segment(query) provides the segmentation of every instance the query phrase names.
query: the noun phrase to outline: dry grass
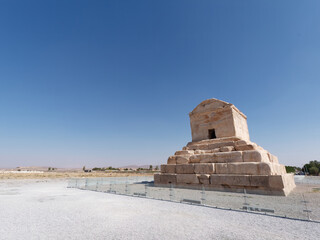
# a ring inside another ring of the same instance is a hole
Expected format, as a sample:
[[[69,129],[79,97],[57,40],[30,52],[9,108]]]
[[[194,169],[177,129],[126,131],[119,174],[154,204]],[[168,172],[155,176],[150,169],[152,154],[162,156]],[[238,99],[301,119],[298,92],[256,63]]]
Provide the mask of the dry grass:
[[[5,173],[0,173],[0,179],[42,179],[49,178],[47,179],[66,178],[85,178],[106,177],[118,177],[137,176],[153,176],[154,173],[139,173],[117,172],[91,172],[87,173],[83,172],[54,172],[32,173],[11,173],[7,172]]]

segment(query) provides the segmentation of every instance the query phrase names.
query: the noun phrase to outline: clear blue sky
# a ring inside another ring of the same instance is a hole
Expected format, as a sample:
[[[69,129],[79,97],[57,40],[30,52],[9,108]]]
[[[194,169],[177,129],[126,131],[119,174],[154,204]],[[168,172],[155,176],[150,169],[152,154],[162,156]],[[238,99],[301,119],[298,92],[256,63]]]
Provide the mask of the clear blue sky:
[[[157,164],[165,163],[169,155],[182,148],[191,138],[188,113],[204,99],[216,98],[232,103],[247,115],[251,140],[278,156],[282,164],[299,166],[311,160],[320,160],[320,90],[320,1],[237,0],[192,0],[171,0],[153,1],[147,0],[97,1],[48,1],[0,0],[0,167],[35,166],[81,167]]]

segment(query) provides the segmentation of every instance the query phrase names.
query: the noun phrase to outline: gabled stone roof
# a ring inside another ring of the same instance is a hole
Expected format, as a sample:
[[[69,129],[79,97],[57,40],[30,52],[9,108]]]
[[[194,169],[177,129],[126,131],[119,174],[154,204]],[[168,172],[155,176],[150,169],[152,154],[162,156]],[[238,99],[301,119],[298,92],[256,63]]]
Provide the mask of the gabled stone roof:
[[[202,101],[200,104],[198,104],[196,108],[194,108],[192,112],[189,113],[189,117],[190,116],[194,114],[205,112],[214,111],[220,109],[222,109],[228,107],[232,108],[238,112],[244,117],[247,118],[245,114],[244,114],[239,110],[232,104],[224,101],[213,98]]]

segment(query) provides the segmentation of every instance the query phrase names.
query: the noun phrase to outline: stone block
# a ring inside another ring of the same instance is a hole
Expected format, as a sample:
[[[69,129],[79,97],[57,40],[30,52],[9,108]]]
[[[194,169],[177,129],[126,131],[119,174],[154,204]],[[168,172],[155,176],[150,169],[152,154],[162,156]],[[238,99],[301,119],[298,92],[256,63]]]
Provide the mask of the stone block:
[[[200,141],[200,142],[189,144],[188,145],[188,149],[197,150],[210,150],[223,147],[226,146],[233,146],[234,148],[235,144],[234,141],[220,142],[214,141],[216,142],[209,142],[209,143],[205,141]]]
[[[279,164],[275,163],[271,163],[272,171],[272,175],[282,175],[287,173],[284,165]]]
[[[278,175],[285,174],[285,169],[283,165],[270,163],[258,162],[241,162],[237,163],[215,163],[215,173],[218,174],[234,174],[253,175]]]
[[[195,149],[194,154],[202,154],[207,152],[203,150],[202,150],[196,150]]]
[[[177,180],[177,174],[169,174],[165,173],[167,174],[161,174],[160,177],[160,184],[176,184]]]
[[[226,182],[227,184],[235,186],[248,186],[248,185],[250,181],[250,176],[246,175],[230,175]]]
[[[294,178],[293,174],[285,174],[283,175],[277,175],[269,176],[269,187],[273,189],[282,189],[286,188],[293,189],[295,186]]]
[[[200,163],[198,162],[205,163],[212,163],[216,162],[216,157],[216,153],[207,153],[203,154],[196,154],[190,157],[190,162],[195,163]]]
[[[191,163],[199,163],[201,158],[202,154],[194,154],[196,155],[190,156],[189,161]]]
[[[215,173],[218,174],[229,174],[228,165],[227,163],[215,163]]]
[[[168,165],[161,165],[160,168],[161,173],[166,173],[166,166]]]
[[[269,176],[263,175],[253,175],[249,176],[250,178],[250,186],[253,187],[264,187],[268,186],[269,178]]]
[[[176,166],[176,170],[175,168],[177,174],[194,174],[194,164],[177,164]]]
[[[238,163],[217,163],[216,166],[216,173],[219,174],[239,174],[248,175],[257,174],[258,170],[258,168],[257,164],[253,163],[254,164]]]
[[[243,140],[237,140],[239,141],[235,141],[235,146],[246,145],[250,142]]]
[[[198,154],[190,157],[190,162],[196,163],[205,162],[211,162],[212,159],[214,159],[214,153],[207,153],[203,154]]]
[[[278,158],[278,157],[270,153],[267,153],[269,158],[270,162],[277,163],[279,163]]]
[[[295,188],[296,184],[295,186],[294,175],[295,174],[290,173],[288,174],[283,174],[282,177],[284,181],[284,186],[287,187],[287,185],[289,189],[291,189]]]
[[[235,142],[234,141],[231,141],[227,142],[220,142],[208,144],[208,149],[212,149],[219,148],[223,147],[230,146],[234,147],[235,146]]]
[[[263,163],[258,163],[259,169],[258,167],[259,172],[256,174],[263,175],[270,175],[275,174],[277,173],[277,169],[274,169],[271,163],[261,162]]]
[[[266,152],[257,150],[251,150],[249,151],[243,151],[242,155],[243,157],[243,162],[269,162],[269,158]]]
[[[176,155],[190,155],[194,153],[194,151],[190,150],[184,150],[180,151],[176,151],[175,154]]]
[[[154,176],[154,183],[156,184],[160,184],[161,174],[157,173],[155,173]]]
[[[233,175],[217,174],[213,174],[211,175],[210,176],[210,184],[212,185],[231,186],[249,186],[250,184],[250,182],[249,175]]]
[[[189,155],[188,157],[186,156],[176,156],[176,164],[187,164],[189,160]]]
[[[284,165],[279,164],[275,163],[260,163],[261,168],[260,169],[260,174],[263,175],[279,175],[286,174],[286,170]]]
[[[244,163],[241,162],[237,163],[219,163],[215,164],[216,172],[216,174],[238,174],[249,175],[258,174],[259,170],[259,164],[257,163]]]
[[[208,153],[204,154],[200,154],[194,155],[190,157],[190,162],[195,163],[207,163],[214,162],[215,154],[216,153]]]
[[[256,150],[257,148],[257,146],[253,144],[249,144],[245,145],[236,145],[235,148],[237,151],[241,151],[252,150]]]
[[[188,149],[195,150],[208,150],[208,144],[198,144],[189,146],[188,145]]]
[[[163,164],[165,165],[161,165],[161,173],[175,173],[176,171],[176,165],[170,164]]]
[[[220,148],[215,148],[207,151],[210,153],[213,153],[220,152]]]
[[[273,175],[275,176],[270,176],[269,179],[268,185],[270,188],[277,189],[283,189],[284,187],[284,185],[283,180],[281,175]]]
[[[220,142],[235,142],[240,140],[240,138],[238,137],[232,136],[234,137],[225,137],[213,139],[210,140],[213,141],[215,141],[213,140]]]
[[[215,153],[201,154],[195,155],[190,157],[190,162],[197,163],[214,163],[233,162],[242,162],[242,153],[240,152],[235,151],[233,152],[221,152]]]
[[[208,139],[197,141],[188,142],[187,146],[190,147],[196,145],[206,144],[210,144],[226,142],[235,142],[241,140],[237,137],[222,137],[220,138]]]
[[[195,149],[194,154],[200,154],[213,153],[220,152],[220,148],[214,148],[216,149],[204,150],[196,150]]]
[[[235,152],[223,152],[215,153],[214,162],[218,163],[233,162],[242,162],[242,153],[238,151],[233,151]]]
[[[220,152],[230,152],[235,150],[236,149],[232,146],[225,146],[220,148]]]
[[[213,163],[198,163],[194,164],[194,172],[197,174],[210,174],[215,173],[215,164]]]
[[[199,184],[199,180],[196,174],[177,174],[177,183],[180,184],[178,183],[189,184]]]
[[[200,184],[210,185],[208,184],[210,184],[210,174],[199,174],[198,176],[197,174]]]
[[[258,175],[260,170],[260,163],[250,162],[251,163],[247,163],[231,164],[230,162],[230,171],[234,171],[237,173],[235,174],[253,175]]]
[[[176,156],[170,156],[167,161],[167,164],[176,164]]]

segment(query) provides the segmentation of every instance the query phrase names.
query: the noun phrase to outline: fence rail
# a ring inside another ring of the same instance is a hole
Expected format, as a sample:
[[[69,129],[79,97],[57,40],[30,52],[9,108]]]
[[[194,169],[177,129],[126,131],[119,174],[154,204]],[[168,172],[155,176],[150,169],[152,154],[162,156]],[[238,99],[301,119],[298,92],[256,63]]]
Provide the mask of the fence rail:
[[[173,185],[169,187],[155,187],[153,183],[153,177],[118,177],[116,178],[86,178],[70,179],[68,183],[68,188],[74,188],[129,196],[169,201],[188,204],[247,212],[287,218],[306,221],[311,221],[320,223],[320,191],[316,190],[320,188],[320,180],[318,185],[313,180],[311,185],[304,184],[300,177],[297,182],[297,189],[287,197],[279,196],[272,196],[251,194],[247,194],[245,189],[240,193],[228,192],[210,191],[202,187],[201,190],[178,188]]]

